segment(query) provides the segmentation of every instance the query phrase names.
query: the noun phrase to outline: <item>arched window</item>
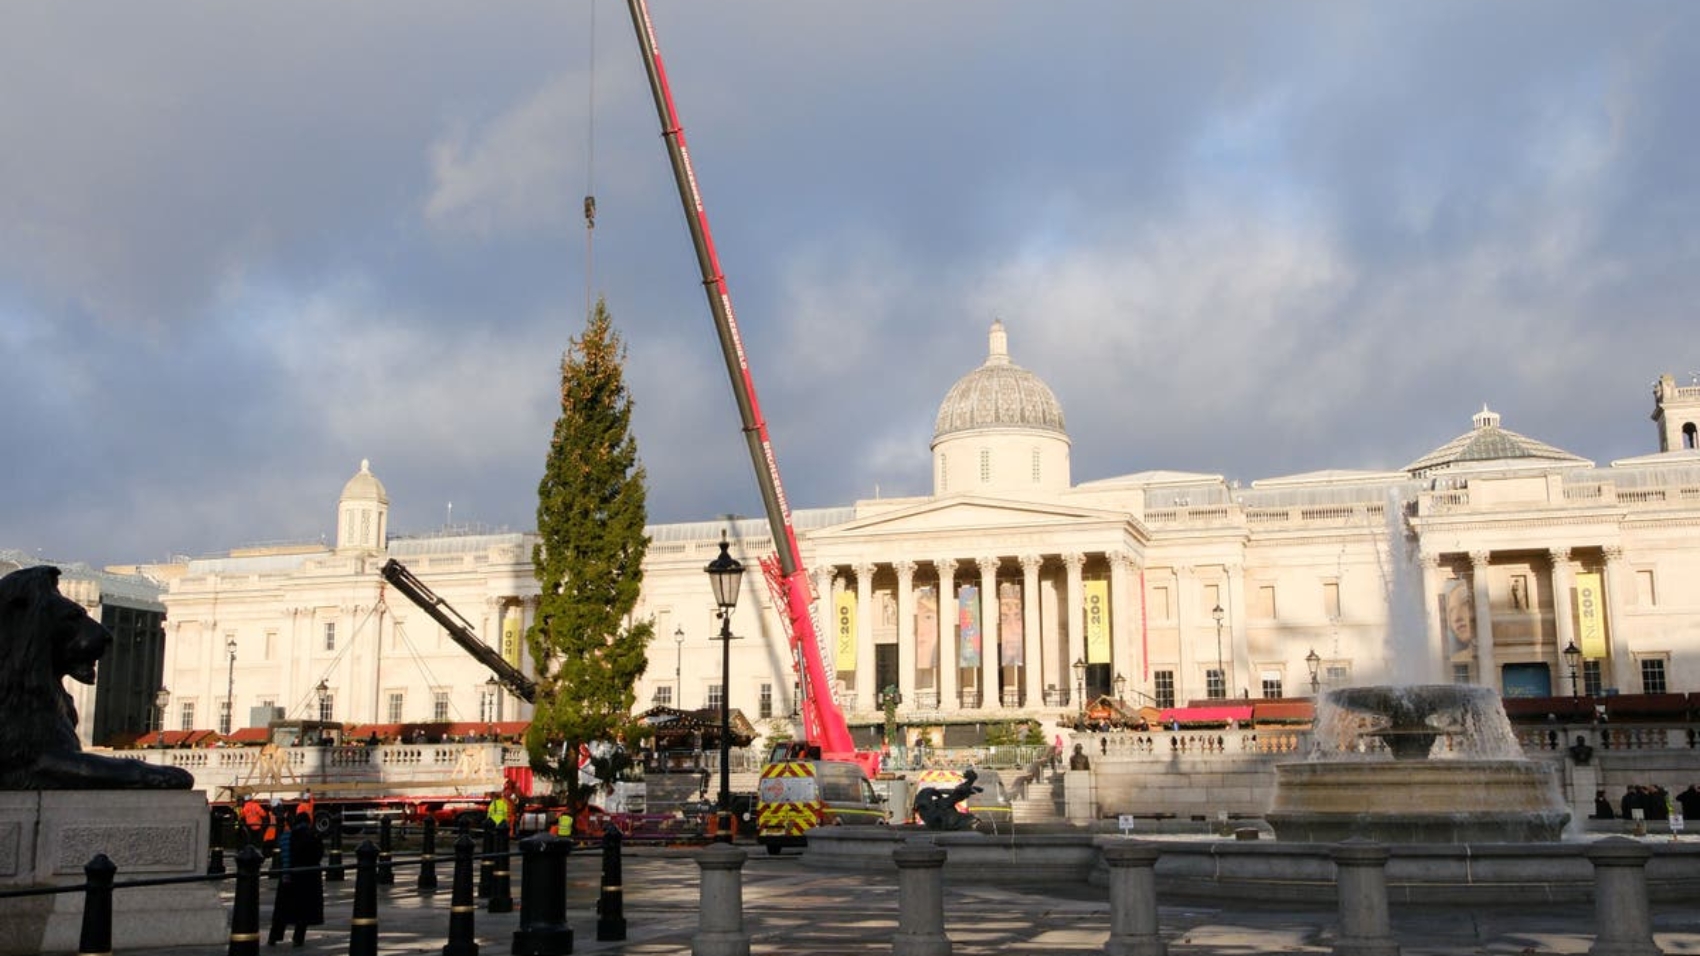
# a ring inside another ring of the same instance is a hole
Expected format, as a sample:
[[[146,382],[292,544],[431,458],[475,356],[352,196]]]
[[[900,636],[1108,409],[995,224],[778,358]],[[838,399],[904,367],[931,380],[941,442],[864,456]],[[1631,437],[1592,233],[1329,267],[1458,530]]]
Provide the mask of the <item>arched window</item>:
[[[1682,431],[1683,439],[1683,447],[1690,450],[1700,448],[1700,440],[1697,440],[1697,427],[1695,423],[1691,422],[1684,424]]]

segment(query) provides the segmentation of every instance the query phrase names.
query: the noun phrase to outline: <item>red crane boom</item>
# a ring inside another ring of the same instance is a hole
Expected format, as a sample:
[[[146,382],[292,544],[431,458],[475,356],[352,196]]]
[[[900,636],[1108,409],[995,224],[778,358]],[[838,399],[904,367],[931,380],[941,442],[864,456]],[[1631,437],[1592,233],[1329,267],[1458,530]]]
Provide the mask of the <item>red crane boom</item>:
[[[807,742],[820,746],[824,758],[854,759],[877,770],[877,754],[857,754],[845,719],[832,696],[810,611],[811,595],[767,426],[761,414],[750,369],[712,237],[706,213],[645,0],[627,0],[633,23],[709,303],[777,552],[778,577],[794,655],[801,661],[803,698],[800,704]]]

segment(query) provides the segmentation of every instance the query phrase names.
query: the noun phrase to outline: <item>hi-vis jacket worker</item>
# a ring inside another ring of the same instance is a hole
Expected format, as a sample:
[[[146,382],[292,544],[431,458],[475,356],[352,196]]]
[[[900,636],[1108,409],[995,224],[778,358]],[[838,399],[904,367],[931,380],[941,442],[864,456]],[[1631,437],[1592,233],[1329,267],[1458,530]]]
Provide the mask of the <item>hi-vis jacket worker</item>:
[[[558,818],[556,832],[559,837],[571,839],[573,835],[574,825],[573,814],[569,811],[563,811]]]
[[[486,813],[487,819],[491,825],[505,829],[509,818],[509,807],[505,798],[498,793],[489,802]]]

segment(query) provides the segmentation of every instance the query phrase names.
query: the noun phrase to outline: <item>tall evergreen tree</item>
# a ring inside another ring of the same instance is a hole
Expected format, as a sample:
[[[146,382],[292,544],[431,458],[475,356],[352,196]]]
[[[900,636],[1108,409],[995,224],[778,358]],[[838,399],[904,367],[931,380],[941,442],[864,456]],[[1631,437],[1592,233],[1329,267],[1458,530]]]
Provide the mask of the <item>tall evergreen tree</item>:
[[[560,365],[560,409],[539,490],[537,522],[540,539],[533,552],[534,572],[541,589],[539,610],[526,638],[536,669],[538,693],[526,743],[533,767],[568,787],[568,803],[577,807],[589,800],[590,790],[576,772],[581,744],[623,739],[635,745],[639,729],[631,721],[635,684],[646,668],[646,648],[653,634],[652,623],[630,618],[639,597],[646,550],[646,478],[630,428],[632,404],[622,376],[626,353],[603,301],[599,300],[581,336],[573,340]],[[597,776],[610,781],[622,761],[596,759]]]

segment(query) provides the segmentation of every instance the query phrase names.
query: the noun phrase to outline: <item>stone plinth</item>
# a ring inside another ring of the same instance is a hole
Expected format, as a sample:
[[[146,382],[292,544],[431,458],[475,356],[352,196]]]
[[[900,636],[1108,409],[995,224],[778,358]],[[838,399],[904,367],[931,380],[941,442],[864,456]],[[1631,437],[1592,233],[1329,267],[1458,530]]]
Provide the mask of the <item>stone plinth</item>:
[[[0,791],[0,890],[82,884],[85,864],[98,853],[104,853],[117,865],[116,882],[145,878],[199,875],[205,871],[210,825],[205,794],[195,791]],[[213,883],[190,883],[114,890],[112,941],[115,950],[186,945],[217,945],[227,939],[228,917]],[[75,892],[0,901],[0,956],[77,951],[83,908],[83,893]]]

